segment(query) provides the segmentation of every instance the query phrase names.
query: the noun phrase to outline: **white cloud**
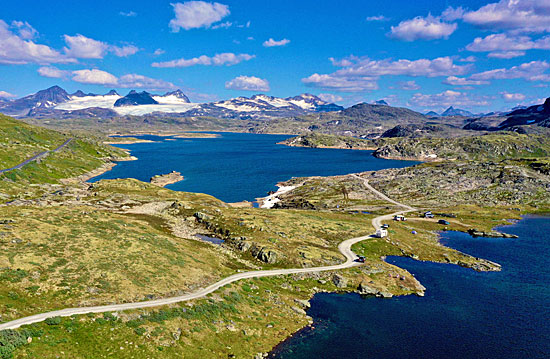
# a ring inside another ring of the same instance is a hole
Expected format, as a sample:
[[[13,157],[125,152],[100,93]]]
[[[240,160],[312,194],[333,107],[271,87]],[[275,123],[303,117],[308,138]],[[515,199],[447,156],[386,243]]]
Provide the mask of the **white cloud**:
[[[550,35],[534,40],[528,36],[510,36],[504,33],[492,34],[482,38],[481,37],[475,38],[473,42],[466,46],[467,50],[475,52],[506,52],[515,51],[517,55],[521,51],[529,50],[533,49],[548,50],[550,49]]]
[[[103,58],[105,54],[109,47],[106,43],[86,37],[80,34],[74,36],[64,35],[65,42],[68,46],[63,49],[67,56],[75,58],[96,59]]]
[[[487,57],[491,58],[508,59],[524,56],[526,52],[522,51],[498,51],[496,52],[492,52],[487,55]]]
[[[61,70],[55,67],[48,66],[48,67],[44,66],[39,68],[38,71],[39,74],[44,77],[55,78],[63,78],[70,74],[70,71],[67,71]]]
[[[460,58],[459,61],[462,62],[472,62],[472,63],[477,61],[477,58],[474,56],[469,56],[465,58]]]
[[[474,74],[470,76],[470,79],[479,80],[506,79],[524,79],[528,81],[550,81],[550,75],[545,72],[550,68],[550,64],[546,61],[532,61],[530,62],[508,68],[504,68],[496,69]]]
[[[222,54],[217,54],[212,57],[204,55],[197,57],[189,59],[182,58],[180,59],[163,62],[153,62],[152,67],[163,68],[184,67],[188,67],[196,65],[215,66],[220,66],[224,65],[228,66],[237,64],[244,61],[248,61],[254,58],[255,55],[244,54],[224,53],[220,53]]]
[[[343,59],[329,59],[334,65],[342,68],[331,74],[320,74],[316,73],[302,80],[306,85],[334,91],[339,91],[354,92],[378,89],[377,81],[380,76],[420,76],[431,77],[463,75],[471,70],[472,65],[456,65],[451,57],[443,57],[430,60],[431,59],[408,60],[404,59],[396,60],[389,59],[377,60],[372,60],[366,57],[351,56]]]
[[[460,78],[455,76],[450,76],[445,80],[442,82],[445,84],[456,86],[463,86],[482,85],[489,84],[489,82],[487,81],[477,80],[473,80],[464,78]]]
[[[258,91],[265,92],[270,91],[269,83],[267,80],[252,76],[239,76],[225,83],[225,88],[227,89],[249,91]]]
[[[108,51],[119,57],[126,57],[134,54],[138,52],[140,49],[133,45],[125,45],[121,47],[113,45],[110,45],[104,42],[86,37],[80,34],[74,36],[64,35],[64,38],[67,45],[64,49],[65,54],[70,57],[88,59],[102,59]]]
[[[21,34],[17,35],[10,30],[8,24],[0,19],[0,64],[19,64],[36,63],[40,64],[76,62],[76,60],[68,57],[53,49],[45,45],[38,44],[28,39],[24,38]],[[22,34],[26,37],[31,35]]]
[[[213,29],[225,28],[226,29],[232,26],[233,24],[233,23],[228,21],[219,24],[213,25],[212,28]]]
[[[12,21],[11,26],[18,31],[19,37],[25,40],[31,40],[35,38],[38,34],[38,31],[31,26],[28,22],[18,21]]]
[[[488,4],[474,11],[465,12],[463,16],[464,21],[486,29],[495,30],[508,30],[516,32],[550,32],[550,2],[546,0],[502,0],[498,2]]]
[[[291,42],[290,41],[290,40],[285,38],[277,41],[272,38],[271,38],[268,40],[264,41],[263,46],[266,47],[270,47],[283,46]]]
[[[203,1],[188,1],[188,2],[172,4],[175,14],[175,18],[170,21],[169,25],[173,32],[177,32],[181,29],[189,30],[190,29],[203,27],[208,28],[214,23],[219,21],[230,14],[229,7],[225,5],[216,2],[212,3]]]
[[[450,106],[459,107],[467,107],[465,108],[473,107],[486,106],[490,104],[487,98],[477,96],[473,99],[468,93],[449,90],[440,93],[436,94],[425,94],[417,93],[413,95],[408,104],[410,105],[433,109],[438,108],[446,108]]]
[[[426,40],[432,40],[444,38],[447,39],[457,28],[457,23],[448,23],[442,22],[440,18],[429,15],[426,17],[417,17],[413,19],[403,21],[398,24],[398,26],[392,26],[388,36],[392,38],[405,41]]]
[[[122,16],[129,17],[136,17],[137,15],[137,13],[133,11],[130,11],[126,12],[122,11],[118,13]]]
[[[420,89],[420,86],[414,81],[407,81],[399,83],[399,85],[400,89],[405,90],[416,90]]]
[[[302,82],[308,86],[321,88],[327,90],[347,92],[356,92],[374,90],[378,89],[376,78],[368,77],[357,77],[349,78],[332,75],[316,73],[306,78],[302,79]]]
[[[344,67],[335,73],[340,76],[373,76],[394,75],[417,76],[436,77],[441,76],[462,75],[470,71],[472,65],[456,65],[451,57],[441,57],[430,60],[430,59],[407,60],[407,59],[394,60],[390,59],[376,60],[372,60],[367,57],[363,58],[349,57],[338,61],[331,59],[334,65]]]
[[[508,102],[516,102],[525,100],[526,96],[524,94],[520,93],[514,93],[502,92],[500,93],[503,99]]]
[[[12,98],[17,96],[15,95],[14,95],[8,92],[4,91],[0,91],[0,98]]]
[[[150,78],[142,75],[134,74],[128,74],[118,77],[106,71],[95,69],[86,69],[71,71],[63,70],[53,67],[42,67],[37,70],[41,76],[55,78],[69,78],[74,81],[79,83],[100,85],[109,86],[116,86],[120,88],[140,88],[154,90],[159,90],[176,89],[175,85],[169,82],[162,80]]]
[[[165,50],[164,50],[160,48],[159,48],[155,50],[153,54],[153,55],[158,56],[159,56],[165,53]]]
[[[464,14],[465,10],[461,7],[456,8],[450,7],[449,7],[441,14],[441,18],[445,21],[454,21],[462,18]]]
[[[76,82],[88,84],[107,85],[117,85],[118,81],[117,77],[107,72],[101,70],[95,69],[83,69],[83,70],[72,71],[72,80]]]
[[[369,22],[376,22],[387,21],[390,19],[382,15],[378,15],[376,16],[370,16],[366,18],[366,21]]]
[[[135,88],[155,90],[168,90],[177,88],[173,83],[169,82],[163,80],[150,78],[142,75],[134,74],[128,74],[120,77],[118,83],[118,87],[129,88]]]
[[[109,49],[112,52],[117,56],[120,57],[127,57],[131,55],[133,55],[139,51],[139,48],[133,45],[125,45],[121,47],[115,46],[110,46]]]
[[[320,99],[326,102],[333,103],[340,102],[344,100],[345,99],[341,96],[328,93],[322,93],[317,96],[320,98]]]

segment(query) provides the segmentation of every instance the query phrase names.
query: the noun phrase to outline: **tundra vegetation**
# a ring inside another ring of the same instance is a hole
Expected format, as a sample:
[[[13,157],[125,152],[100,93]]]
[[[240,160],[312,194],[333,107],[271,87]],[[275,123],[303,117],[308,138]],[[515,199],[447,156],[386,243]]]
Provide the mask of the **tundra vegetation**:
[[[425,163],[403,169],[391,169],[345,176],[297,178],[284,183],[296,187],[282,196],[274,209],[235,208],[209,195],[173,191],[133,179],[105,180],[92,184],[81,181],[87,172],[128,156],[125,152],[102,144],[105,139],[44,129],[0,116],[0,162],[3,168],[17,164],[37,153],[55,148],[69,138],[75,138],[66,148],[22,168],[0,175],[0,323],[60,308],[151,300],[192,292],[237,272],[263,269],[313,267],[341,263],[344,259],[336,247],[343,240],[372,233],[371,219],[401,209],[377,197],[364,184],[364,180],[393,199],[420,209],[403,222],[385,222],[390,225],[388,238],[370,238],[353,246],[355,253],[366,256],[364,265],[339,271],[249,279],[227,285],[201,299],[149,309],[51,318],[43,322],[0,332],[0,358],[39,357],[99,358],[253,357],[269,349],[312,321],[307,315],[308,299],[319,291],[355,292],[383,297],[412,294],[423,295],[425,289],[409,272],[383,261],[386,256],[395,255],[459,265],[479,271],[500,270],[500,265],[440,245],[437,232],[441,230],[472,231],[489,234],[495,226],[502,225],[526,212],[548,211],[550,203],[550,185],[547,143],[543,138],[514,137],[513,141],[481,136],[468,147],[459,142],[467,156],[449,160],[440,152],[442,161]],[[220,246],[198,240],[199,233],[225,240]],[[432,210],[437,218],[422,218],[423,211]],[[441,217],[449,221],[448,226],[436,223]]]

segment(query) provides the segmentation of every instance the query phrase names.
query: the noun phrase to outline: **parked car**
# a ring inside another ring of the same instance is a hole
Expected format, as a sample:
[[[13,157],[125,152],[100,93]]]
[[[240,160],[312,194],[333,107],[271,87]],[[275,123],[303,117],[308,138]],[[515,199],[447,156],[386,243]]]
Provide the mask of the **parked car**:
[[[359,257],[355,260],[360,263],[364,263],[365,261],[365,257],[363,256],[357,256]]]
[[[432,212],[430,211],[424,213],[424,218],[434,218],[434,216]]]
[[[388,229],[390,226],[387,224],[382,224],[381,228],[386,229]]]
[[[451,223],[445,220],[441,219],[437,222],[440,224],[444,225],[448,225]]]

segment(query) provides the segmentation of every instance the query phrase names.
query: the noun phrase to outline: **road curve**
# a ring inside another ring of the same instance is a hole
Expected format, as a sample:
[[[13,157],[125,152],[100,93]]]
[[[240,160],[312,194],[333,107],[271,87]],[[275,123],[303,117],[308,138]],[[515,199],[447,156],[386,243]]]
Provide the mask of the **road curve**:
[[[344,241],[339,244],[338,249],[346,258],[345,262],[337,265],[307,268],[280,269],[268,270],[252,271],[234,274],[198,291],[180,296],[140,302],[118,304],[75,308],[68,308],[39,314],[26,317],[0,324],[0,330],[15,329],[21,326],[43,321],[49,318],[58,316],[63,317],[81,314],[106,312],[137,309],[154,307],[182,302],[191,300],[201,298],[228,284],[244,279],[272,276],[316,272],[344,269],[362,265],[354,260],[358,257],[351,249],[354,244],[369,238],[374,237],[369,235],[350,239]],[[375,229],[379,228],[382,221],[389,220],[395,215],[412,211],[416,209],[409,206],[401,204],[390,199],[370,186],[367,180],[355,175],[352,175],[362,180],[366,187],[378,196],[390,202],[405,208],[405,210],[390,214],[377,217],[372,220],[372,224]]]
[[[69,144],[69,143],[74,139],[70,138],[69,139],[65,141],[62,145],[58,146],[56,149],[42,152],[10,168],[4,169],[0,169],[0,174],[8,172],[14,170],[19,169],[31,162],[43,157],[50,153],[54,153],[59,151]]]

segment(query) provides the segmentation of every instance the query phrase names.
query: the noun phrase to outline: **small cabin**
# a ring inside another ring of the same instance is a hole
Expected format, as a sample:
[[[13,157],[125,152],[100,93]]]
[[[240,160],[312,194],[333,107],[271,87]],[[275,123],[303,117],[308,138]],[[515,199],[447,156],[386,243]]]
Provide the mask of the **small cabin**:
[[[395,221],[406,221],[406,220],[405,216],[401,215],[395,215],[394,218]]]
[[[388,231],[386,229],[382,228],[381,228],[377,230],[375,236],[378,238],[383,238],[388,236]]]

